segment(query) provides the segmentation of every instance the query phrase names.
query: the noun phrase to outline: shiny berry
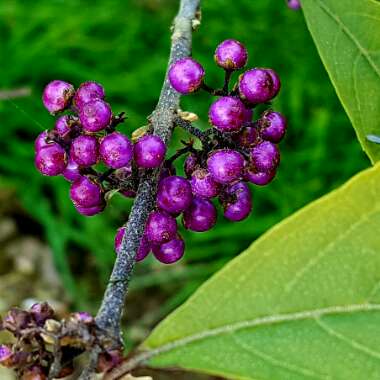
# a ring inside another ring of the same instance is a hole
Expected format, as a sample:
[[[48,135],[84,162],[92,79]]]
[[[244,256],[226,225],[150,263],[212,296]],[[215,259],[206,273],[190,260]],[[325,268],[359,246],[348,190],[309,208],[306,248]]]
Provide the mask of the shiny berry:
[[[181,236],[177,234],[175,238],[166,243],[160,244],[162,245],[157,245],[153,246],[152,250],[154,255],[156,259],[162,263],[167,264],[171,264],[176,262],[183,257],[185,248],[185,244]]]
[[[103,202],[103,195],[101,186],[99,184],[85,176],[83,176],[78,180],[72,183],[70,190],[70,196],[75,206],[85,208],[90,208],[101,205]]]
[[[193,172],[190,182],[192,191],[195,196],[202,198],[212,198],[218,195],[220,190],[221,185],[214,180],[210,173],[207,169],[199,168]]]
[[[166,151],[166,147],[164,143],[160,137],[153,135],[144,135],[135,143],[134,148],[134,158],[136,163],[138,167],[147,169],[150,168],[156,168],[160,166],[164,159]]]
[[[67,164],[67,156],[65,150],[57,143],[53,142],[38,150],[35,159],[35,165],[38,170],[43,174],[47,176],[55,176],[61,174],[64,170]]]
[[[179,60],[172,64],[169,70],[168,76],[170,82],[172,86],[176,91],[180,93],[185,94],[191,93],[195,91],[201,86],[205,73],[203,68],[200,64],[190,57],[186,57]]]
[[[278,112],[268,111],[264,113],[259,121],[260,130],[260,134],[263,139],[275,143],[279,143],[284,136],[287,128],[287,122],[284,116]]]
[[[230,96],[224,96],[216,100],[211,106],[209,110],[209,119],[211,124],[216,128],[222,132],[235,132],[240,130],[245,120],[246,114],[245,116],[246,109],[244,105],[238,98]]]
[[[90,81],[82,83],[76,92],[73,100],[75,105],[78,109],[82,108],[85,104],[97,99],[104,99],[105,95],[104,88],[99,84],[95,82]]]
[[[133,156],[133,145],[128,137],[118,132],[114,132],[101,139],[100,144],[99,151],[102,159],[105,164],[111,168],[116,169],[121,168],[129,164]]]
[[[96,215],[100,213],[104,210],[105,206],[105,202],[95,206],[89,207],[83,207],[74,204],[76,210],[82,215],[90,217]]]
[[[231,185],[226,188],[223,195],[220,199],[224,209],[224,216],[228,219],[232,221],[240,221],[246,218],[250,213],[252,209],[252,205],[251,194],[249,188],[246,183],[242,182],[238,182]]]
[[[70,157],[69,159],[66,167],[62,173],[65,179],[71,182],[73,182],[77,180],[81,177],[80,168],[80,166]]]
[[[98,141],[96,137],[87,135],[81,135],[74,139],[72,142],[70,150],[70,155],[73,161],[75,161],[79,166],[84,167],[92,166],[98,162],[99,154],[99,150]]]
[[[251,163],[256,171],[263,172],[269,172],[275,170],[279,164],[280,158],[280,153],[278,147],[274,144],[268,141],[263,141],[251,149],[250,153],[251,159]]]
[[[110,123],[112,116],[112,112],[110,107],[107,103],[100,99],[96,99],[84,104],[80,109],[79,118],[84,130],[88,132],[97,132],[107,127]]]
[[[194,197],[192,202],[190,206],[183,214],[183,223],[185,228],[197,232],[202,232],[206,231],[210,229],[215,225],[217,217],[217,212],[215,207],[211,201],[204,199]]]
[[[175,237],[177,231],[177,227],[176,220],[172,216],[165,212],[161,211],[154,211],[149,215],[146,227],[146,235],[149,242],[153,244],[162,244],[167,242],[171,240]]]
[[[35,141],[35,150],[36,152],[40,150],[42,148],[51,144],[51,142],[47,142],[48,136],[48,132],[49,131],[45,130],[38,135]]]
[[[61,116],[57,119],[55,124],[55,128],[54,128],[58,135],[63,138],[64,137],[69,133],[71,129],[70,125],[71,121],[71,117],[68,115],[64,115],[62,116]]]
[[[53,114],[60,112],[64,110],[68,107],[73,96],[75,91],[73,86],[69,83],[59,80],[54,80],[48,84],[45,88],[43,92],[42,100],[44,105],[49,112]]]
[[[256,144],[257,141],[259,136],[258,130],[252,125],[251,126],[247,126],[243,127],[241,131],[233,136],[233,140],[237,143],[239,147],[247,148],[251,147]]]
[[[191,177],[192,173],[199,167],[200,163],[198,158],[194,153],[190,153],[186,158],[184,164],[184,171],[186,175],[188,178]]]
[[[232,39],[228,39],[219,44],[215,52],[214,58],[216,63],[221,67],[228,70],[234,70],[241,69],[247,63],[248,55],[247,51],[243,44],[236,40]]]
[[[213,179],[217,182],[223,184],[227,184],[237,179],[241,176],[244,165],[244,159],[242,155],[238,152],[230,149],[221,149],[211,153],[207,161],[207,166],[210,173]]]
[[[170,176],[161,180],[158,187],[157,198],[157,206],[162,210],[174,215],[177,215],[182,212],[190,205],[192,198],[192,194],[191,187],[189,181],[182,177],[178,176]]]
[[[276,170],[269,171],[265,172],[258,172],[251,168],[248,168],[245,173],[244,175],[244,179],[256,185],[263,186],[264,186],[270,183],[274,178],[276,174]]]

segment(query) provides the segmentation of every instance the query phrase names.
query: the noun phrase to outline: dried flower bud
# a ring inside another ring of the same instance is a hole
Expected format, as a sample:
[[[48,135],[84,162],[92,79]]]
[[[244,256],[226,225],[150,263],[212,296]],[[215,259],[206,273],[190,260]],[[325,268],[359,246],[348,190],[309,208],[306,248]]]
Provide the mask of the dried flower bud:
[[[13,353],[11,349],[8,345],[0,345],[0,364],[3,366],[7,367],[11,367],[13,364]]]
[[[30,309],[32,315],[38,326],[43,326],[46,320],[54,317],[54,311],[47,302],[42,302],[44,303],[35,303]]]

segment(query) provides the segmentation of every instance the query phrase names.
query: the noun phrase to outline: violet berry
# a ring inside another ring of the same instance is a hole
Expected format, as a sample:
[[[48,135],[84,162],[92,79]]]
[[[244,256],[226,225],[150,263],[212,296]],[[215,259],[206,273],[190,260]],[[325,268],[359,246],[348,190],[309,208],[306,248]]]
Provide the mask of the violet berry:
[[[47,142],[48,136],[48,132],[49,131],[45,130],[38,135],[35,141],[35,150],[36,152],[42,148],[51,144],[51,142]]]
[[[198,158],[194,153],[190,153],[186,158],[184,164],[184,171],[186,175],[188,178],[191,177],[192,173],[199,167],[200,163]]]
[[[229,96],[224,96],[216,100],[211,106],[209,110],[209,119],[211,124],[216,128],[222,132],[235,132],[240,130],[245,120],[246,114],[245,116],[246,109],[242,101],[235,97]]]
[[[96,99],[84,104],[79,111],[79,118],[84,130],[88,132],[97,132],[104,129],[110,124],[112,116],[112,112],[110,107],[107,103],[100,99]]]
[[[274,178],[276,174],[276,170],[275,169],[271,171],[262,172],[258,172],[252,169],[253,168],[248,168],[245,173],[244,175],[244,179],[256,185],[260,186],[264,186],[270,183]]]
[[[99,154],[98,141],[95,136],[84,135],[80,135],[72,141],[70,151],[70,155],[73,161],[82,167],[88,167],[93,165],[97,163]]]
[[[55,176],[61,174],[64,170],[67,164],[67,156],[65,150],[57,143],[54,142],[39,149],[35,157],[35,165],[38,170],[44,175],[49,176]]]
[[[298,10],[302,7],[301,6],[300,0],[287,0],[287,5],[290,9],[294,10]]]
[[[118,132],[114,132],[107,135],[100,140],[100,144],[99,151],[102,159],[107,166],[114,169],[118,169],[123,167],[129,164],[133,156],[133,145],[128,137]]]
[[[287,128],[287,122],[285,118],[281,113],[272,111],[268,111],[264,113],[259,121],[260,130],[260,134],[263,139],[275,143],[279,143],[284,136]]]
[[[145,232],[140,242],[140,244],[136,254],[135,260],[137,261],[141,261],[148,255],[151,250],[151,245],[148,241]],[[115,251],[118,255],[119,254],[121,249],[122,240],[126,230],[126,227],[122,227],[117,230],[115,237],[114,245]]]
[[[182,177],[178,176],[170,176],[161,180],[158,187],[157,198],[157,206],[162,210],[174,215],[177,215],[184,211],[190,204],[192,199],[192,194],[191,187],[189,181]]]
[[[156,245],[151,248],[156,259],[162,263],[167,264],[171,264],[176,262],[183,257],[185,248],[185,244],[181,236],[178,233],[175,238],[166,243],[160,245]]]
[[[85,176],[83,176],[78,180],[73,183],[70,188],[70,197],[76,207],[89,208],[101,205],[103,202],[103,194],[101,186],[96,182],[92,180]]]
[[[219,44],[215,52],[214,58],[216,63],[221,67],[227,70],[234,70],[241,69],[247,63],[248,55],[247,51],[243,44],[236,40],[232,39],[228,39]]]
[[[246,218],[250,213],[252,209],[252,205],[251,194],[249,188],[247,184],[243,182],[238,182],[231,185],[226,188],[224,193],[220,199],[224,209],[224,216],[228,219],[232,221],[240,221]]]
[[[280,158],[280,153],[278,147],[274,144],[268,141],[263,141],[251,149],[250,154],[251,159],[251,163],[255,169],[260,172],[267,172],[275,170],[279,164]]]
[[[84,216],[90,217],[96,215],[100,213],[104,210],[105,206],[105,202],[103,202],[100,204],[95,206],[89,207],[83,207],[74,204],[75,209],[81,214]]]
[[[192,191],[195,196],[202,198],[213,198],[219,194],[221,185],[215,181],[210,173],[207,169],[199,168],[193,172],[190,182]]]
[[[70,125],[71,121],[72,118],[68,115],[65,115],[61,116],[57,119],[55,124],[55,128],[54,128],[58,135],[63,138],[69,133],[71,129]]]
[[[179,60],[172,64],[169,70],[168,76],[170,83],[175,90],[180,93],[185,94],[191,93],[197,90],[202,84],[205,73],[204,69],[200,64],[190,57],[186,57]]]
[[[71,182],[73,182],[77,180],[81,177],[80,168],[80,167],[70,156],[67,165],[62,173],[65,179]]]
[[[47,85],[44,89],[42,99],[44,105],[49,112],[53,114],[60,112],[64,110],[68,107],[73,96],[75,91],[73,86],[69,83],[59,80],[54,80]]]
[[[95,82],[89,81],[81,84],[76,92],[73,100],[74,104],[78,109],[82,108],[85,104],[97,99],[104,99],[105,95],[104,88],[99,84]]]
[[[233,139],[240,147],[247,148],[251,147],[256,144],[259,136],[258,130],[252,125],[250,125],[242,128],[242,130],[238,133],[232,136]]]
[[[217,218],[217,212],[215,207],[211,201],[204,199],[194,197],[192,202],[190,206],[183,214],[183,223],[185,228],[197,232],[203,232],[211,229],[215,225]]]
[[[208,170],[215,181],[222,184],[227,184],[237,179],[241,176],[244,165],[244,159],[242,155],[238,152],[230,149],[222,149],[214,151],[210,154],[207,163]]]
[[[165,212],[161,211],[154,211],[149,215],[146,227],[146,235],[149,242],[153,244],[162,244],[167,242],[173,239],[177,231],[177,227],[176,220],[172,216]]]
[[[138,167],[147,169],[152,168],[156,168],[160,166],[164,159],[166,151],[166,147],[164,143],[161,138],[155,135],[144,135],[135,143],[134,148],[134,157],[136,164]]]

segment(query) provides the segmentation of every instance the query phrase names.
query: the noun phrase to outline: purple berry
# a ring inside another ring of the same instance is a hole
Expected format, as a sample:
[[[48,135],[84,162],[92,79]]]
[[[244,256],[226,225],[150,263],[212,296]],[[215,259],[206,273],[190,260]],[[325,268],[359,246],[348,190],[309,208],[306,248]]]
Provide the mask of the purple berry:
[[[185,94],[191,93],[197,90],[202,84],[205,73],[203,67],[197,62],[191,58],[187,57],[177,61],[170,67],[168,75],[170,83],[175,90],[180,93]]]
[[[85,104],[80,108],[79,117],[84,130],[88,132],[97,132],[107,127],[110,123],[112,116],[112,112],[110,107],[107,103],[100,99],[95,99]]]
[[[74,103],[77,108],[81,109],[85,104],[97,99],[104,99],[105,95],[104,89],[99,83],[88,81],[90,82],[85,82],[81,84],[75,94],[74,99]]]
[[[98,142],[97,138],[94,136],[85,135],[81,135],[74,139],[72,142],[70,150],[70,155],[73,161],[75,161],[79,166],[84,167],[88,167],[94,165],[98,162],[98,157],[99,153]]]
[[[265,69],[260,68],[256,68],[247,71],[239,77],[239,91],[242,98],[253,104],[263,103],[267,102],[277,95],[279,90],[280,86],[277,75],[272,71]]]
[[[157,206],[162,210],[174,215],[177,215],[185,210],[190,204],[192,199],[192,195],[191,188],[189,181],[179,176],[170,176],[161,180],[158,187],[157,198]]]
[[[223,206],[224,210],[224,216],[228,219],[232,221],[240,221],[246,218],[250,213],[252,209],[252,205],[251,194],[249,188],[246,183],[242,182],[239,182],[227,187],[224,193],[221,197],[221,202]]]
[[[73,96],[75,91],[73,86],[69,83],[59,80],[54,80],[48,84],[45,88],[43,92],[42,100],[44,105],[49,112],[53,114],[60,112],[64,110],[68,107]]]
[[[83,176],[78,180],[72,183],[70,190],[70,195],[71,199],[76,207],[89,208],[95,207],[101,205],[103,202],[103,195],[101,186],[99,184],[85,176]]]
[[[55,176],[61,174],[64,170],[67,164],[67,156],[65,150],[57,143],[54,142],[38,150],[35,159],[35,165],[38,170],[43,174],[47,176]]]
[[[279,164],[280,158],[280,153],[278,147],[274,144],[268,141],[263,141],[251,149],[250,153],[251,159],[251,163],[256,171],[263,172],[269,172],[275,170]]]
[[[301,8],[301,4],[299,0],[287,0],[287,4],[290,9],[295,10],[299,10]]]
[[[246,49],[243,44],[236,40],[232,39],[228,39],[219,44],[215,52],[214,58],[216,63],[221,67],[227,70],[235,70],[243,68],[247,62],[248,54]]]
[[[99,151],[102,158],[105,164],[111,168],[116,169],[121,168],[129,164],[133,156],[133,145],[128,137],[118,132],[114,132],[101,139],[100,144]]]
[[[221,149],[211,153],[207,161],[207,166],[210,173],[215,181],[222,184],[227,184],[237,179],[241,176],[242,171],[244,167],[244,159],[242,155],[238,152],[230,149]]]
[[[70,157],[68,161],[68,163],[62,174],[67,181],[73,182],[81,178],[80,168],[78,164]]]
[[[256,185],[263,186],[269,184],[274,178],[276,174],[276,170],[274,170],[266,172],[257,172],[252,169],[253,168],[248,168],[250,169],[247,169],[244,175],[244,179]]]
[[[189,178],[191,177],[193,172],[198,168],[200,163],[198,158],[194,153],[190,153],[187,157],[184,163],[184,171],[187,177]]]
[[[184,254],[185,246],[184,242],[181,236],[179,234],[173,239],[168,242],[161,245],[156,245],[152,247],[153,253],[157,260],[165,264],[171,264],[178,261],[182,258]]]
[[[273,88],[272,97],[273,99],[278,94],[281,88],[281,83],[280,78],[276,72],[272,69],[266,68],[268,69],[265,69],[270,75],[272,79],[273,84]]]
[[[78,205],[74,205],[76,210],[82,215],[90,217],[100,213],[104,210],[105,206],[105,204],[104,202],[100,204],[92,207],[82,207]]]
[[[146,235],[149,242],[153,244],[162,244],[168,242],[174,238],[177,231],[177,227],[176,220],[171,216],[167,213],[162,211],[154,211],[149,215],[146,227]]]
[[[192,202],[190,206],[183,214],[183,223],[185,228],[197,232],[202,232],[206,231],[210,229],[215,225],[217,217],[217,212],[215,207],[211,201],[204,199],[194,197]]]
[[[221,185],[219,183],[215,182],[209,171],[207,169],[199,168],[193,172],[190,182],[192,191],[195,196],[202,198],[213,198],[219,194]]]
[[[254,126],[245,126],[240,132],[232,137],[233,139],[240,147],[247,148],[251,147],[256,144],[259,136],[259,134],[257,130]]]
[[[71,129],[70,125],[71,121],[71,117],[68,115],[64,115],[60,117],[59,117],[56,122],[55,124],[55,128],[54,128],[58,135],[63,138],[69,133]]]
[[[260,134],[263,139],[275,143],[279,143],[284,136],[287,128],[287,122],[284,116],[277,112],[272,111],[268,111],[264,113],[259,121],[260,130]]]
[[[136,163],[138,167],[147,169],[150,168],[156,168],[160,166],[164,159],[166,151],[166,147],[164,143],[160,137],[153,135],[144,135],[135,143],[134,150],[134,158]]]
[[[212,104],[209,110],[209,119],[211,124],[216,128],[222,132],[235,132],[240,130],[245,120],[246,115],[245,114],[246,109],[243,103],[237,98],[230,96],[225,96],[218,99]]]
[[[51,144],[51,143],[46,141],[48,137],[48,132],[49,131],[45,130],[38,135],[35,141],[35,151],[37,152],[42,148],[47,146]]]

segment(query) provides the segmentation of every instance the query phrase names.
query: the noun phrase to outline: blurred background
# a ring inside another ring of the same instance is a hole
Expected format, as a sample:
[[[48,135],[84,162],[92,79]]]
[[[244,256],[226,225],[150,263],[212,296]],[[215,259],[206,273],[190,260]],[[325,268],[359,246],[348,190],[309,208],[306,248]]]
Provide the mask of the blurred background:
[[[34,167],[34,139],[44,129],[53,128],[54,120],[41,105],[42,88],[53,79],[67,80],[77,86],[83,81],[94,80],[102,83],[115,113],[126,111],[128,119],[119,130],[128,134],[146,123],[146,118],[155,107],[166,68],[170,41],[170,25],[179,5],[177,0],[40,0],[36,1],[2,0],[0,6],[0,315],[13,305],[29,306],[35,300],[49,300],[62,314],[74,310],[96,312],[114,260],[113,241],[116,229],[124,223],[132,203],[119,195],[114,196],[104,213],[89,219],[77,214],[68,196],[69,185],[62,177],[48,178],[39,174]],[[283,1],[265,1],[237,0],[232,3],[221,0],[203,1],[201,28],[194,34],[193,55],[206,69],[206,81],[215,88],[223,82],[223,72],[213,63],[213,53],[218,43],[227,38],[236,38],[246,45],[250,53],[249,66],[264,66],[273,68],[280,74],[283,85],[280,95],[274,103],[274,108],[288,116],[289,128],[285,141],[281,144],[282,160],[279,172],[272,184],[263,188],[253,187],[254,211],[248,219],[239,223],[228,222],[220,215],[217,225],[212,231],[202,234],[183,232],[187,245],[185,259],[172,266],[165,266],[150,258],[137,264],[127,301],[125,320],[125,341],[128,349],[135,347],[162,318],[183,302],[216,271],[246,248],[269,228],[306,204],[335,188],[369,164],[360,147],[319,58],[301,13],[289,10]],[[196,113],[200,116],[199,127],[207,128],[207,110],[213,99],[205,93],[183,97],[182,108]],[[186,135],[177,130],[171,146],[172,153],[180,146],[179,140]],[[10,97],[9,91],[20,90],[23,97]],[[174,378],[162,372],[156,378]],[[196,378],[177,374],[175,378]],[[182,162],[177,168],[182,174]]]

